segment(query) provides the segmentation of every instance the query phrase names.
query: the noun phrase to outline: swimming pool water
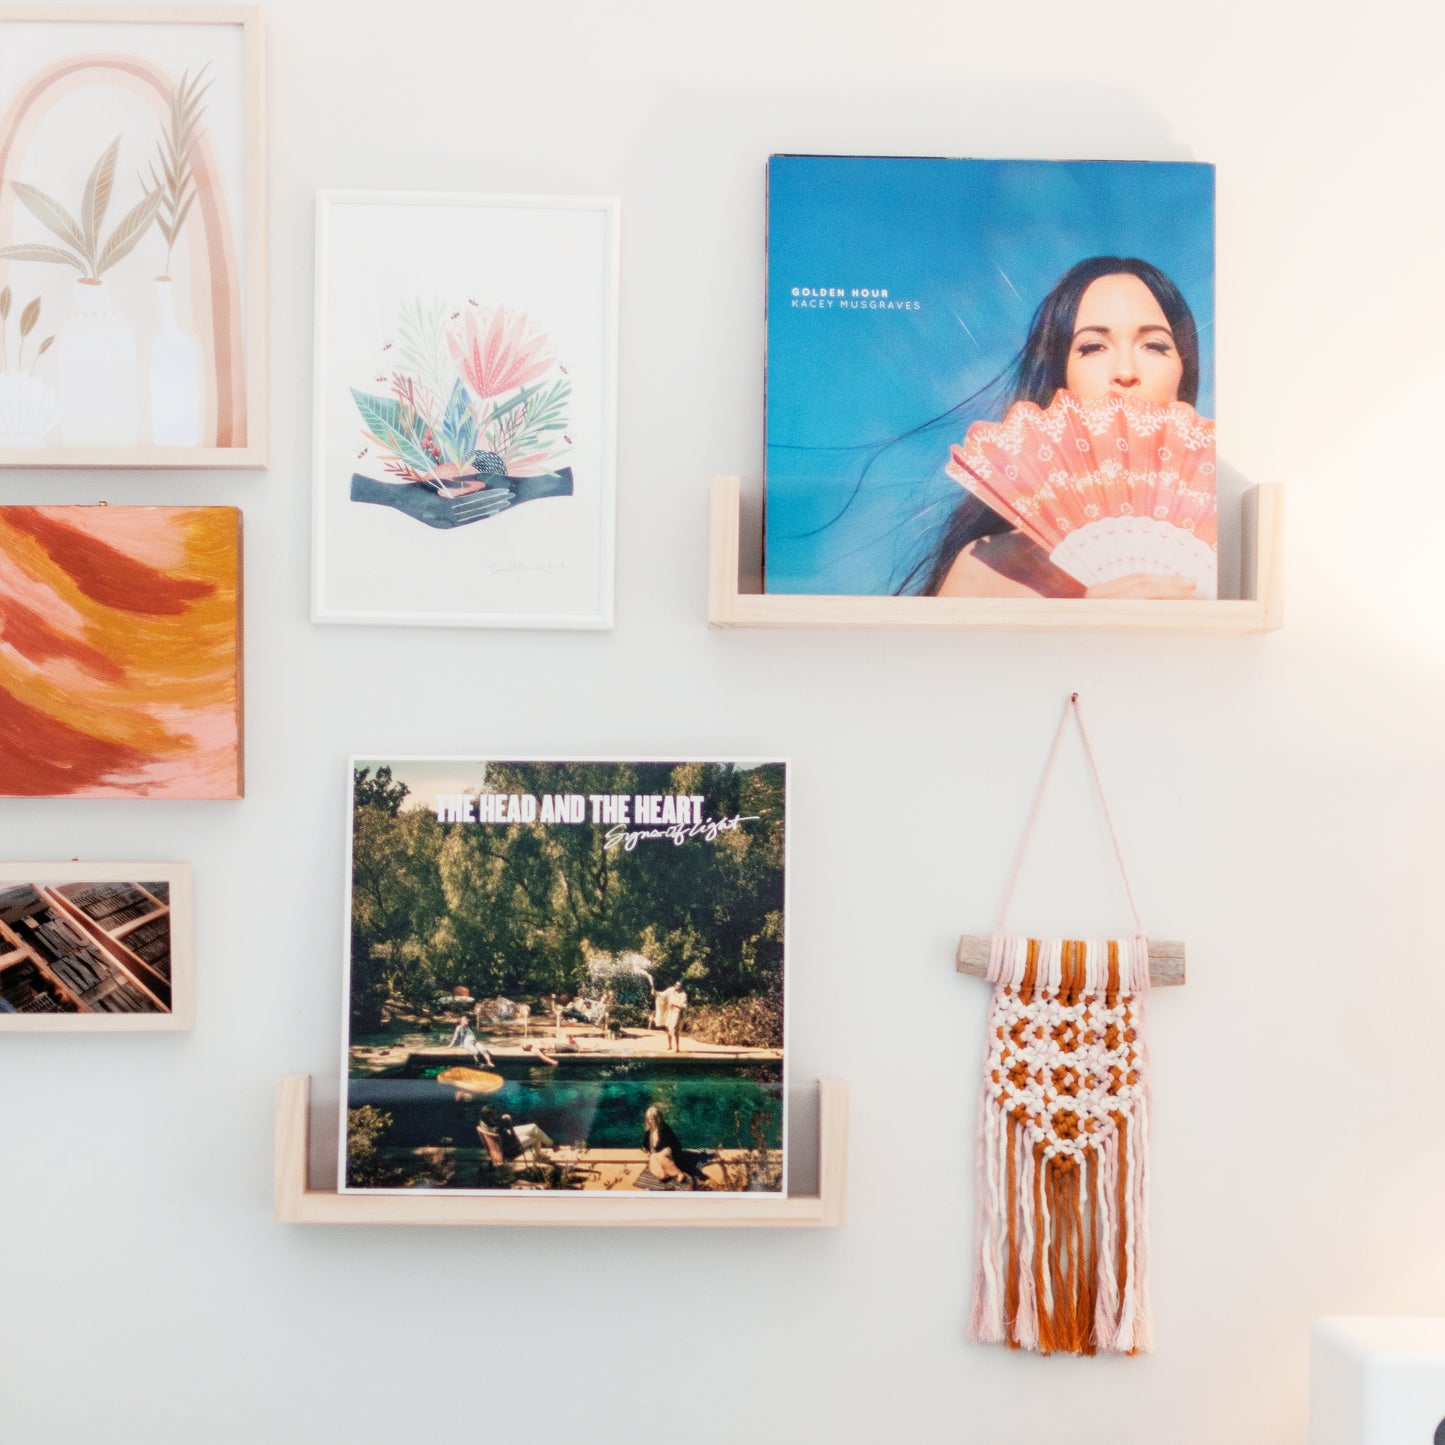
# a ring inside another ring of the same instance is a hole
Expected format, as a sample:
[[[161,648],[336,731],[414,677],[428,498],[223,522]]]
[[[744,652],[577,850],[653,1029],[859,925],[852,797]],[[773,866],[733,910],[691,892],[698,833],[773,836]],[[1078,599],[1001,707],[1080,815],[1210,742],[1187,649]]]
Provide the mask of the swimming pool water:
[[[417,1076],[349,1080],[348,1107],[373,1106],[394,1116],[386,1141],[388,1146],[410,1148],[449,1143],[474,1148],[483,1107],[512,1116],[513,1124],[536,1123],[558,1144],[608,1148],[640,1148],[645,1110],[656,1103],[686,1148],[696,1150],[747,1148],[754,1144],[750,1122],[760,1110],[764,1113],[763,1146],[778,1149],[782,1141],[781,1065],[769,1062],[702,1070],[649,1060],[600,1065],[596,1070],[567,1066],[515,1071],[503,1066],[504,1086],[492,1095],[457,1098],[455,1089],[417,1071]]]

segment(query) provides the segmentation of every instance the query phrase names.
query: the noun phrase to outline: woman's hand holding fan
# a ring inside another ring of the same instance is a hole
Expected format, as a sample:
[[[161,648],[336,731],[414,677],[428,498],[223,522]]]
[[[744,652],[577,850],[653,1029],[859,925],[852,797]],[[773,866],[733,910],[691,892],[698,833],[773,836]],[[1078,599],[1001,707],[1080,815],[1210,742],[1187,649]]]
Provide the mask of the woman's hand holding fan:
[[[1052,562],[1098,596],[1194,596],[1213,598],[1217,595],[1217,522],[1213,423],[1185,403],[1147,404],[1118,394],[1087,401],[1061,389],[1046,410],[1026,401],[1015,404],[1002,422],[970,426],[964,444],[953,448],[948,473],[1047,552]]]

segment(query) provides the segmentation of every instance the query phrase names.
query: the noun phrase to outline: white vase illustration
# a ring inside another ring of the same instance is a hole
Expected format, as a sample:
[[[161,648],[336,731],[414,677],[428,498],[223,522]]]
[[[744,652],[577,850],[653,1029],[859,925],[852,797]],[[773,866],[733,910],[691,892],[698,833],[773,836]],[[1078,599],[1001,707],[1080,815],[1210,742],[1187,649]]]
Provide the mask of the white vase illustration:
[[[60,328],[56,341],[57,373],[61,412],[61,434],[64,445],[79,447],[125,447],[137,444],[138,426],[136,346],[131,326],[115,308],[103,281],[84,277],[74,283],[71,316]]]
[[[174,305],[173,284],[169,277],[158,277],[155,285],[163,324],[150,352],[150,395],[152,436],[155,443],[162,446],[194,447],[200,445],[201,423],[200,351],[196,342],[177,322]]]
[[[16,371],[0,372],[0,447],[39,447],[44,445],[46,435],[53,429],[60,417],[60,411],[54,394],[41,378]]]

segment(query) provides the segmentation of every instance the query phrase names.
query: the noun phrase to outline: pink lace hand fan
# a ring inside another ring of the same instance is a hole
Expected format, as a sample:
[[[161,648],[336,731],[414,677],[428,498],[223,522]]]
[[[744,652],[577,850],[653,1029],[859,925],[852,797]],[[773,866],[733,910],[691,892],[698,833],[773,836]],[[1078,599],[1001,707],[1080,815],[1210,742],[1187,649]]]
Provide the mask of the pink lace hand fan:
[[[1217,596],[1217,532],[1214,425],[1186,403],[1150,404],[1115,395],[1086,401],[1060,389],[1047,411],[1028,401],[1015,404],[1001,423],[974,423],[961,446],[954,446],[947,470],[952,477],[1049,553],[1052,562],[1087,587],[1135,574],[1167,575],[1191,582],[1200,598]]]

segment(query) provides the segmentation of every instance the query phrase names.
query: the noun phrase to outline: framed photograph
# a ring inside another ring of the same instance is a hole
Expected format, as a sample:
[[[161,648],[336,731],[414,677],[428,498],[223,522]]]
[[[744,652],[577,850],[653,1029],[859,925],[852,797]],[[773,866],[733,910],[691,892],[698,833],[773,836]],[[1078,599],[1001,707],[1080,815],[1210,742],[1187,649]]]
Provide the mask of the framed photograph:
[[[326,191],[317,200],[313,616],[319,622],[604,629],[612,625],[613,589],[619,202],[611,198]]]
[[[183,799],[236,799],[243,793],[242,707],[241,513],[230,507],[0,506],[0,796]]]
[[[762,1197],[786,1194],[785,1022],[787,766],[777,761],[655,761],[370,757],[352,759],[340,1173],[342,1190],[595,1191],[608,1197],[716,1192]]]
[[[174,863],[69,863],[0,863],[0,1031],[186,1031],[194,1026],[191,867]]]
[[[769,160],[765,589],[776,594],[1213,598],[1219,589],[1214,423],[1214,167],[1195,163],[1035,161],[783,155]]]
[[[267,463],[265,197],[261,11],[255,8],[0,4],[0,332],[0,466],[257,468]]]

